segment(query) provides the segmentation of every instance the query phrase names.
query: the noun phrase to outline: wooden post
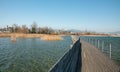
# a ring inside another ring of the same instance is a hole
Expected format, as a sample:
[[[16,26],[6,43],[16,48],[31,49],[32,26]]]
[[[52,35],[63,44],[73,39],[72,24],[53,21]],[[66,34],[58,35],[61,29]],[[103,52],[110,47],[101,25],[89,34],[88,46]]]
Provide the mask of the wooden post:
[[[89,42],[89,37],[88,39],[88,44]]]
[[[104,41],[102,41],[102,52],[104,52]]]
[[[94,44],[94,38],[93,40],[93,46]]]
[[[111,58],[111,42],[110,44],[110,60]]]
[[[93,38],[92,40],[92,46],[93,44]]]
[[[91,39],[89,39],[89,43],[91,44]]]
[[[89,38],[87,38],[87,42],[89,43]]]
[[[95,42],[95,48],[96,46],[96,38],[94,42]]]
[[[91,39],[91,45],[93,43],[93,39]]]
[[[97,38],[96,40],[96,49],[97,47]]]
[[[99,39],[98,41],[98,49],[99,47]]]

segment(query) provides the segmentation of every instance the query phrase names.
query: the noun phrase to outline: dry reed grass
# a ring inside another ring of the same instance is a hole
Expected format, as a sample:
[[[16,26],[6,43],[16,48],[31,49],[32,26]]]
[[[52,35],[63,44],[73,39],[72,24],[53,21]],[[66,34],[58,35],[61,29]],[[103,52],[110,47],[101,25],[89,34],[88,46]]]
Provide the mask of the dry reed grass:
[[[59,35],[54,35],[40,34],[24,34],[20,33],[22,34],[18,33],[11,33],[9,34],[0,34],[0,37],[10,37],[12,39],[10,40],[15,40],[17,38],[33,38],[37,37],[42,39],[43,40],[63,40],[63,38]]]
[[[57,35],[45,35],[40,38],[43,40],[63,40],[63,38],[61,36]]]

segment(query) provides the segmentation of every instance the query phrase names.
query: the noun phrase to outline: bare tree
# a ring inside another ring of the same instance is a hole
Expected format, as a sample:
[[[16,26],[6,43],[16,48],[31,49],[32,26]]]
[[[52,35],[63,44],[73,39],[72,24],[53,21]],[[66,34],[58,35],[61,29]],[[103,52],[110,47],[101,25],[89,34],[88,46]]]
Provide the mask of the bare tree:
[[[12,32],[16,33],[18,29],[17,24],[13,24],[12,27]]]
[[[37,33],[37,26],[36,22],[33,22],[32,26],[31,24],[31,33]]]
[[[23,32],[21,33],[27,33],[27,29],[26,25],[22,25],[21,31]]]

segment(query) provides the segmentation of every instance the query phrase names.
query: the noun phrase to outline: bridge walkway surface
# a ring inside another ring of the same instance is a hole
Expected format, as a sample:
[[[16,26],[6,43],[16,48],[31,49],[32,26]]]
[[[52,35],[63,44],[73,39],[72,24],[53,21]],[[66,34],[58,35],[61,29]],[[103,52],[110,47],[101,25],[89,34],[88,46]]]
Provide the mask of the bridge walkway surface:
[[[81,72],[120,72],[119,69],[120,71],[120,68],[113,62],[114,61],[110,59],[103,53],[97,48],[94,46],[82,40],[80,41],[82,45],[81,49],[82,47],[82,71]]]
[[[73,41],[72,45],[73,44],[70,50],[63,55],[64,56],[60,58],[62,59],[57,60],[59,61],[47,72],[120,72],[120,67],[115,64],[116,63],[104,54],[104,53],[94,46],[88,43],[83,40],[78,39],[80,40],[77,39],[80,37],[72,36],[72,41]]]

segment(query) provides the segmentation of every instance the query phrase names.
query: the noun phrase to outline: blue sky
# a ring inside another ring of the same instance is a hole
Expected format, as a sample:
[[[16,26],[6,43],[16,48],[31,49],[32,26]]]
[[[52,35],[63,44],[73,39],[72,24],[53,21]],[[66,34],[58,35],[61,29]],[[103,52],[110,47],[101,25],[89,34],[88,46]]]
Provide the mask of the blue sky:
[[[99,32],[109,32],[120,31],[120,0],[0,0],[0,27],[4,27],[7,25],[11,26],[11,25],[15,23],[21,26],[21,25],[25,24],[30,27],[31,24],[35,21],[38,25],[38,26],[42,27],[46,26],[51,27],[57,29],[70,29],[87,30]]]

